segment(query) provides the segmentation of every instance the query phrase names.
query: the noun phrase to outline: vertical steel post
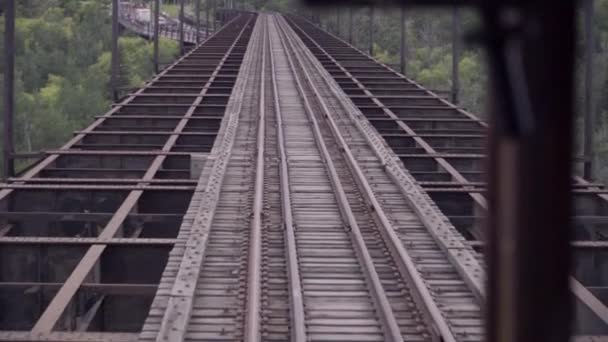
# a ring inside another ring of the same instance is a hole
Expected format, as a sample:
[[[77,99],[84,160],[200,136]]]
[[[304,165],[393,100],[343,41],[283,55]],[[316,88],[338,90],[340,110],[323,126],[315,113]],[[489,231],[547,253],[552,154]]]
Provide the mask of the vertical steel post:
[[[185,53],[184,32],[184,0],[180,0],[179,24],[179,35],[180,47],[180,51],[182,55]]]
[[[200,29],[201,23],[200,18],[201,0],[195,0],[196,2],[195,11],[196,9],[196,23],[197,21],[196,29],[197,27],[196,35],[196,39],[197,45],[200,41]]]
[[[209,36],[210,18],[210,9],[209,0],[205,0],[206,13],[205,38],[206,40]]]
[[[401,36],[400,43],[400,70],[402,74],[405,74],[406,70],[406,18],[405,7],[403,6],[401,7],[400,26],[400,38]]]
[[[336,9],[336,36],[340,37],[340,9],[338,6]]]
[[[593,100],[593,38],[594,0],[587,0],[584,2],[585,24],[585,82],[584,105],[584,142],[583,146],[584,164],[583,176],[587,179],[593,179],[594,139],[594,130],[595,112]]]
[[[154,54],[153,58],[155,71],[157,74],[159,71],[159,43],[160,29],[159,25],[160,9],[160,0],[155,0],[154,11]]]
[[[213,13],[212,17],[213,27],[213,28],[214,33],[217,29],[216,24],[216,11],[217,7],[216,0],[210,0],[212,1]]]
[[[373,56],[373,40],[374,20],[374,7],[372,6],[370,7],[369,18],[369,52],[370,56]]]
[[[118,45],[119,31],[118,12],[119,0],[112,0],[112,31],[111,54],[111,89],[113,102],[118,100],[118,84],[119,62],[119,49]]]
[[[451,99],[454,104],[457,104],[459,101],[459,75],[460,47],[459,41],[461,36],[460,31],[461,24],[460,13],[459,7],[455,5],[453,8],[453,19],[452,42],[452,80]]]
[[[3,130],[3,159],[4,165],[3,176],[6,178],[14,176],[14,161],[13,157],[14,151],[14,134],[13,130],[14,122],[14,79],[15,57],[15,0],[6,0],[4,9],[5,15],[4,57],[5,61],[4,72],[4,107]]]
[[[348,37],[349,44],[353,45],[353,9],[351,6],[349,9],[349,12]]]

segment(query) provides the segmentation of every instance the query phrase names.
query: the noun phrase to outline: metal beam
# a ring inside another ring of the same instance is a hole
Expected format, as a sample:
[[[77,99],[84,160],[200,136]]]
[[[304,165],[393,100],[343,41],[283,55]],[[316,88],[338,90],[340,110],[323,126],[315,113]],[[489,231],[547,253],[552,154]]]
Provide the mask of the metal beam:
[[[14,86],[15,52],[15,0],[6,0],[4,8],[5,23],[4,46],[4,102],[3,131],[3,170],[2,175],[4,179],[14,175],[14,162],[13,155],[15,151],[14,144]]]
[[[461,28],[461,21],[460,10],[458,6],[453,6],[453,12],[452,45],[452,80],[451,99],[454,104],[458,104],[459,100],[460,75],[459,72],[460,50]]]
[[[155,0],[154,11],[154,55],[153,57],[155,73],[159,73],[159,41],[160,29],[159,25],[160,11],[160,0]]]
[[[210,0],[205,0],[206,16],[205,36],[205,38],[206,40],[209,36],[210,20],[210,12],[211,8],[210,4]]]
[[[368,51],[370,56],[373,56],[373,47],[374,37],[373,33],[374,29],[374,7],[370,5],[369,18],[369,47]]]
[[[118,85],[119,63],[120,63],[118,42],[119,36],[119,0],[112,0],[112,27],[111,50],[111,95],[114,102],[118,101],[119,97],[118,92],[119,83]]]
[[[201,27],[200,29],[201,24],[200,17],[201,4],[201,0],[195,0],[196,2],[196,9],[195,7],[196,15],[196,30],[197,28],[196,35],[196,43],[198,44],[200,41],[200,33]]]
[[[185,40],[184,33],[185,35],[184,28],[184,18],[185,20],[184,11],[184,0],[180,0],[179,19],[179,34],[180,52],[182,56],[185,52],[185,43],[184,38]]]
[[[212,20],[213,24],[213,29],[215,33],[216,29],[216,16],[217,6],[216,1],[218,0],[209,0],[212,2],[213,12]]]
[[[593,179],[594,138],[595,110],[593,100],[593,65],[594,61],[593,56],[593,45],[594,37],[593,33],[594,9],[594,0],[584,0],[585,30],[585,81],[584,104],[584,136],[583,153],[585,161],[584,164],[583,177],[589,180]]]
[[[348,40],[349,44],[353,45],[353,8],[351,7],[349,7],[349,12],[348,35]]]
[[[338,6],[336,9],[336,34],[339,38],[340,34],[340,25],[341,27],[340,18],[340,9]]]
[[[407,47],[406,38],[407,40],[406,33],[406,12],[405,7],[401,7],[400,28],[400,38],[401,36],[400,43],[400,70],[403,75],[406,71],[406,57]]]

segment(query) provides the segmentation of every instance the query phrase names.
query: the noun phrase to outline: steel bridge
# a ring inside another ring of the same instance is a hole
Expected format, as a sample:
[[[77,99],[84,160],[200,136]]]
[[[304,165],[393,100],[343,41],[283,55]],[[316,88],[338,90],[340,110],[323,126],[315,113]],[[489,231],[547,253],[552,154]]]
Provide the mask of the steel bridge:
[[[116,104],[58,150],[47,151],[42,160],[0,186],[0,341],[480,341],[484,339],[485,268],[483,254],[487,203],[484,171],[487,124],[304,18],[274,14],[241,12],[187,53]],[[608,218],[605,186],[576,177],[571,180],[577,206],[573,215],[576,255],[570,288],[577,312],[575,341],[608,341],[607,243],[600,240]]]

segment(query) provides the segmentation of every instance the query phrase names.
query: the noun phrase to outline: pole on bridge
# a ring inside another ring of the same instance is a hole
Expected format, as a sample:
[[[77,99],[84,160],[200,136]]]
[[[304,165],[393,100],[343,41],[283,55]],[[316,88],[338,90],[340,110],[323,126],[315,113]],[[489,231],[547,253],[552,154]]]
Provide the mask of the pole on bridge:
[[[196,2],[196,20],[197,24],[196,27],[197,31],[196,32],[196,43],[198,44],[200,41],[200,28],[201,24],[200,17],[201,4],[201,0],[195,0]]]
[[[460,31],[461,23],[460,11],[458,6],[453,6],[453,16],[452,43],[452,80],[451,99],[454,104],[458,104],[459,100],[460,75],[459,74],[460,49],[459,42],[461,35]]]
[[[374,39],[373,35],[374,25],[374,7],[372,6],[370,7],[369,18],[369,55],[373,57],[373,43]]]
[[[14,144],[14,134],[13,130],[14,126],[14,79],[15,57],[15,0],[6,0],[4,8],[5,22],[4,49],[4,106],[3,129],[3,177],[6,178],[14,176],[14,161],[13,156],[15,151]]]
[[[118,13],[119,7],[119,0],[112,0],[112,26],[111,59],[111,85],[112,99],[116,102],[119,98],[118,94],[118,90],[119,84],[118,85],[119,62],[119,49],[118,45],[119,31]]]
[[[159,43],[160,29],[159,25],[160,19],[159,21],[160,13],[160,0],[155,0],[154,11],[154,55],[153,57],[155,73],[159,73]]]
[[[209,36],[210,18],[210,9],[209,0],[205,0],[206,14],[206,21],[205,34],[205,38],[206,40]]]
[[[217,28],[216,27],[216,13],[217,7],[216,0],[211,0],[213,9],[213,14],[212,18],[213,26],[213,31],[215,32]]]
[[[340,37],[340,9],[338,6],[336,9],[336,36]]]
[[[584,0],[585,30],[585,82],[584,105],[584,140],[583,149],[584,163],[583,174],[584,178],[589,180],[593,179],[594,144],[594,132],[595,112],[593,94],[593,65],[594,61],[593,56],[593,31],[594,9],[594,0]]]
[[[348,38],[349,44],[353,45],[353,9],[351,6],[349,9],[349,13],[348,34]]]
[[[406,48],[407,50],[406,43],[406,11],[404,6],[401,7],[400,26],[400,70],[403,75],[406,71]]]
[[[185,53],[184,32],[184,0],[180,0],[179,24],[179,33],[180,51],[182,55]]]

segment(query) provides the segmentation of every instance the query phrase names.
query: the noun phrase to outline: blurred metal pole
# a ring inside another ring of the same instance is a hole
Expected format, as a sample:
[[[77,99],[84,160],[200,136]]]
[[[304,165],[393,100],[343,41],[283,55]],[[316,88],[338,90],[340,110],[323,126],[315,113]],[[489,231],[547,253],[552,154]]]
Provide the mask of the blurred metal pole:
[[[370,7],[369,18],[369,52],[370,56],[373,56],[373,40],[374,20],[374,7],[372,6]]]
[[[119,24],[118,20],[119,10],[119,0],[112,0],[112,30],[111,53],[111,90],[113,102],[118,100],[118,90],[119,56],[118,40],[119,36]]]
[[[593,32],[594,10],[594,0],[584,0],[585,30],[585,82],[584,105],[584,149],[583,153],[584,157],[584,168],[583,175],[585,179],[593,180],[594,136],[595,110],[593,100],[593,48]]]
[[[505,0],[484,0],[483,16],[485,44],[489,61],[490,95],[492,102],[491,122],[489,132],[489,217],[486,224],[488,288],[486,315],[486,342],[569,342],[573,326],[573,297],[570,289],[572,258],[570,243],[573,231],[571,216],[573,206],[571,169],[572,165],[574,94],[576,18],[576,1],[530,0],[521,3],[521,7],[506,7],[512,2]],[[507,14],[519,21],[503,21]]]
[[[185,53],[184,30],[184,0],[180,0],[179,24],[179,35],[180,47],[180,51],[182,55]]]
[[[405,7],[402,6],[401,9],[400,26],[401,30],[400,49],[400,70],[402,74],[405,74],[406,70],[406,22],[405,24],[406,16],[406,12]]]
[[[200,41],[200,29],[201,23],[200,18],[201,0],[195,0],[196,2],[196,21],[197,23],[196,40],[197,45]]]
[[[349,44],[353,45],[353,10],[351,6],[349,9],[349,19],[348,38]]]
[[[452,42],[452,82],[451,99],[454,104],[458,104],[459,100],[459,88],[460,86],[459,77],[460,45],[459,41],[461,37],[460,28],[461,30],[461,24],[460,11],[458,6],[453,6],[453,19]]]
[[[13,155],[15,151],[14,146],[14,134],[13,130],[14,126],[14,79],[15,57],[15,0],[6,0],[4,7],[5,24],[4,47],[4,107],[3,130],[3,171],[2,175],[5,179],[14,175],[14,162]]]
[[[155,0],[154,11],[154,56],[153,56],[155,72],[158,73],[159,71],[159,43],[160,29],[159,25],[160,9],[160,0]]]
[[[206,14],[206,21],[205,34],[205,38],[206,40],[209,36],[210,18],[210,9],[209,0],[205,0]]]

